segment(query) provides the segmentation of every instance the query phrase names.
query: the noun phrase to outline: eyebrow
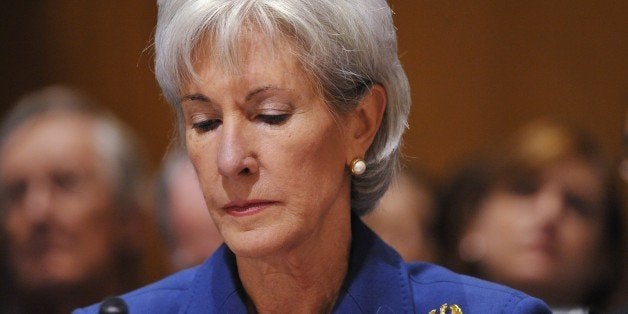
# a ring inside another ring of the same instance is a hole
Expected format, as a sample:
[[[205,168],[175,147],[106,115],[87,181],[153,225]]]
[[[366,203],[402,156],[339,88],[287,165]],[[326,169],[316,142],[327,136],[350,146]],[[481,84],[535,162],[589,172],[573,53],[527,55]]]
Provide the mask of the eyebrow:
[[[254,91],[249,92],[245,98],[245,101],[249,101],[258,94],[270,90],[283,90],[285,89],[272,85],[268,85],[252,90]]]
[[[210,102],[210,99],[206,96],[202,94],[198,93],[193,93],[195,94],[191,94],[183,96],[180,100],[180,102],[191,101],[195,101]]]
[[[278,90],[280,91],[285,89],[272,85],[268,85],[253,90],[247,94],[244,101],[250,101],[252,98],[261,93],[270,90]],[[210,98],[200,93],[196,93],[192,94],[184,95],[180,100],[180,102],[191,101],[199,101],[208,103],[212,102]]]

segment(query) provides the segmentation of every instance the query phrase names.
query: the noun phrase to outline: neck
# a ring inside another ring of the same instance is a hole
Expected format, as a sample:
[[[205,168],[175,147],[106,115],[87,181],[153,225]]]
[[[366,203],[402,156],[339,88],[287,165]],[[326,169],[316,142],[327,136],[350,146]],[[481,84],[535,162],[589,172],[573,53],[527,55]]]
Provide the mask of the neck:
[[[254,311],[261,313],[272,313],[299,312],[320,313],[331,312],[338,296],[348,268],[349,254],[351,242],[351,216],[349,211],[339,219],[334,219],[311,237],[302,245],[284,253],[262,258],[237,258],[238,274],[249,297],[250,305]]]

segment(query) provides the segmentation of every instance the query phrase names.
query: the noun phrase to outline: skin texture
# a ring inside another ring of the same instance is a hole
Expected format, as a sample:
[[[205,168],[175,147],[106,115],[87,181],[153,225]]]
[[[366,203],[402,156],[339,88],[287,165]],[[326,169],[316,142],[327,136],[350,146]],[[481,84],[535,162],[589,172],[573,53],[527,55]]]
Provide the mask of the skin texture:
[[[481,270],[488,279],[498,281],[541,297],[554,306],[573,305],[590,285],[605,263],[600,245],[602,234],[602,202],[603,194],[601,181],[592,167],[580,159],[570,159],[551,166],[545,171],[539,183],[534,186],[509,189],[501,188],[489,194],[462,241],[460,249],[463,257],[480,262]]]
[[[18,285],[24,290],[37,294],[62,295],[72,291],[77,301],[94,289],[98,289],[102,294],[112,290],[116,283],[114,272],[114,252],[121,242],[120,232],[111,232],[119,226],[114,213],[112,176],[106,172],[93,144],[91,133],[92,120],[80,115],[68,113],[55,113],[39,116],[27,121],[13,131],[0,150],[0,171],[6,197],[3,205],[6,209],[4,224],[8,242],[9,261]],[[100,296],[91,300],[96,302]]]
[[[231,250],[236,254],[239,274],[253,306],[260,312],[293,311],[317,312],[330,310],[346,273],[350,243],[350,176],[347,166],[354,157],[364,155],[380,123],[385,105],[385,91],[377,86],[355,111],[346,115],[333,115],[324,101],[315,91],[309,79],[283,43],[271,49],[270,42],[257,34],[249,37],[241,46],[243,59],[241,72],[229,73],[208,59],[196,65],[201,80],[183,87],[182,106],[185,120],[186,142],[190,158],[196,169],[210,214]]]

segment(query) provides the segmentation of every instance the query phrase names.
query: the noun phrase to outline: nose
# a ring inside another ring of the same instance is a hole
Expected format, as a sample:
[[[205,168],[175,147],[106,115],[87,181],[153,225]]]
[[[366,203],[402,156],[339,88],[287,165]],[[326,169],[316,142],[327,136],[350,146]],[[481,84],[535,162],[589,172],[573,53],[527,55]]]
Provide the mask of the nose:
[[[245,125],[236,121],[236,119],[229,120],[225,118],[221,131],[219,144],[217,161],[219,173],[224,177],[229,178],[236,178],[250,175],[258,172],[259,167],[257,159],[253,152],[253,148],[250,144],[255,142],[255,133],[247,130]]]
[[[29,186],[24,199],[24,210],[28,218],[35,223],[42,223],[46,221],[52,211],[52,191],[46,184],[40,183],[36,183]]]
[[[557,221],[563,213],[564,202],[562,193],[559,187],[548,185],[544,185],[538,193],[536,201],[536,211],[539,218],[541,220],[544,222],[549,223]]]

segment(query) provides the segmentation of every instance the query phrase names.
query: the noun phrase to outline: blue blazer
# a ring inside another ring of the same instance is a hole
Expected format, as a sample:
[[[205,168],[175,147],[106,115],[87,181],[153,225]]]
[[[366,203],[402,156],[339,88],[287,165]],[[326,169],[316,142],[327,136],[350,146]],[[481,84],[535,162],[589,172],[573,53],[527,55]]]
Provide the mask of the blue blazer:
[[[552,313],[542,301],[507,287],[452,272],[444,268],[428,263],[405,263],[397,253],[354,216],[352,220],[352,244],[348,272],[333,312],[342,313],[438,313]],[[237,273],[234,254],[223,244],[209,259],[199,266],[176,273],[162,280],[122,296],[132,314],[139,313],[247,313],[245,293]],[[99,303],[83,309],[77,309],[74,313],[98,313]]]

